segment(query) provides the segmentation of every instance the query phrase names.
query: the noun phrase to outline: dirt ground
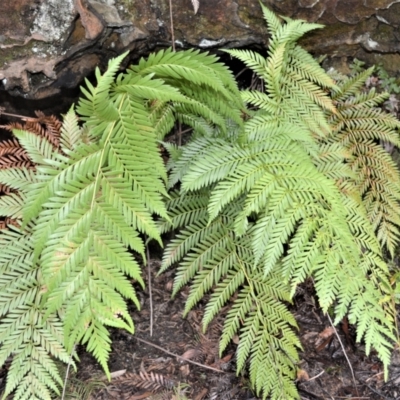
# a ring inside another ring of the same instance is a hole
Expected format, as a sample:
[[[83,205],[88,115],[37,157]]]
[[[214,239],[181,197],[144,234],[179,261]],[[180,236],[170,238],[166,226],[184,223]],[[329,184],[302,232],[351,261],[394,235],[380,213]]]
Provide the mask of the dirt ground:
[[[175,400],[187,399],[194,400],[255,400],[259,398],[249,390],[247,375],[237,377],[235,371],[235,342],[223,355],[222,360],[218,355],[218,341],[227,309],[213,322],[206,333],[202,334],[201,321],[204,309],[203,304],[192,310],[186,319],[181,318],[189,288],[185,288],[172,300],[171,293],[173,278],[173,270],[156,277],[161,261],[154,257],[150,262],[151,280],[151,296],[148,276],[146,276],[146,290],[137,292],[143,308],[139,313],[132,305],[131,311],[136,331],[134,335],[118,330],[112,332],[112,352],[109,364],[113,379],[109,382],[105,381],[101,369],[94,359],[82,350],[80,354],[81,360],[77,377],[71,374],[66,398],[79,399],[84,398],[83,389],[91,392],[90,400],[138,400],[142,399]],[[384,382],[382,366],[374,353],[367,358],[363,344],[355,343],[355,331],[345,320],[334,330],[328,318],[322,315],[316,306],[311,285],[304,284],[296,297],[292,308],[299,325],[299,333],[304,350],[301,354],[297,385],[302,400],[337,399],[400,399],[400,354],[395,351],[388,381]],[[144,270],[145,276],[149,270]]]

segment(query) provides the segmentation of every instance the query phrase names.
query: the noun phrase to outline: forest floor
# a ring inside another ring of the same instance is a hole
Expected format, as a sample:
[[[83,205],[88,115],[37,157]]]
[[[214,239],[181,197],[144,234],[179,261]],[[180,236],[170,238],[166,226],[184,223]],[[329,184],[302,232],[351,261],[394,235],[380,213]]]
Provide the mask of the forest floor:
[[[109,383],[96,361],[82,349],[79,350],[81,360],[78,374],[69,376],[66,398],[80,400],[87,398],[91,400],[181,400],[188,399],[192,400],[259,399],[249,388],[248,376],[244,374],[237,377],[235,371],[235,351],[237,343],[232,343],[221,359],[218,354],[218,342],[227,308],[213,322],[206,333],[202,333],[201,322],[204,310],[204,303],[200,304],[183,319],[182,315],[189,288],[185,288],[172,300],[173,269],[157,277],[161,260],[153,258],[144,272],[146,283],[146,290],[137,289],[142,308],[139,312],[132,305],[131,312],[136,330],[134,335],[120,330],[112,330],[112,351],[109,363],[112,379]],[[296,383],[302,400],[335,399],[386,399],[391,400],[400,399],[400,355],[398,350],[394,352],[388,379],[385,383],[383,369],[373,350],[367,358],[363,344],[355,343],[355,330],[344,320],[335,330],[327,317],[317,308],[312,286],[305,284],[298,291],[291,309],[297,318],[303,350],[300,354],[299,372]],[[151,286],[148,277],[149,271],[151,276]],[[85,395],[84,390],[92,394]]]

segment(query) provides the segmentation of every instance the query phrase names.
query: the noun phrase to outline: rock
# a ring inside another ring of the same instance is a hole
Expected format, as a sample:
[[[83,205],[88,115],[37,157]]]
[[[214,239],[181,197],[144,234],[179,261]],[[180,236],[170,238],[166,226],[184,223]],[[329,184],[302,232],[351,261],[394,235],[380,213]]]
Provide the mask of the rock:
[[[0,45],[0,91],[30,99],[42,99],[55,96],[63,90],[76,88],[97,66],[104,70],[109,59],[127,50],[131,50],[129,62],[134,61],[153,50],[171,45],[171,29],[169,0],[13,0],[2,3]],[[400,0],[264,0],[265,4],[279,14],[327,25],[325,29],[315,31],[305,37],[300,43],[315,55],[327,54],[334,64],[340,67],[350,57],[356,57],[371,63],[382,63],[389,73],[396,73],[400,60]],[[258,0],[198,0],[199,8],[195,15],[191,0],[172,0],[175,44],[177,48],[193,47],[213,51],[223,48],[253,46],[267,48],[268,36]]]

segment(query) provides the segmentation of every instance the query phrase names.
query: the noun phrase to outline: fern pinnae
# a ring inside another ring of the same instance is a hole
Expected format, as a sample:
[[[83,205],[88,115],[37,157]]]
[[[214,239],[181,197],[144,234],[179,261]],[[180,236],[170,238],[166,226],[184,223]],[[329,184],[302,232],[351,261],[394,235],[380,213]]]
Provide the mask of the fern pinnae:
[[[38,171],[37,175],[38,179],[38,183],[33,184],[29,195],[34,199],[25,211],[24,220],[25,224],[38,216],[42,209],[42,204],[48,200],[53,193],[58,189],[60,184],[67,182],[74,171],[79,167],[87,173],[95,173],[100,157],[99,149],[98,146],[90,145],[92,146],[81,146],[74,154],[78,161],[75,164],[73,159],[67,163],[60,156],[59,160],[54,160],[50,163],[53,168],[49,166],[38,167]]]
[[[168,169],[171,170],[168,182],[168,188],[173,188],[177,182],[182,180],[182,177],[186,174],[189,169],[191,165],[192,160],[194,160],[198,157],[207,153],[208,148],[211,146],[211,142],[210,138],[200,138],[190,143],[183,149],[177,150],[176,155],[180,157],[175,160],[171,158],[168,165]],[[172,147],[168,145],[167,149],[171,149]],[[222,145],[225,143],[221,143]]]
[[[253,186],[255,182],[259,181],[260,178],[265,175],[265,166],[260,163],[254,163],[249,162],[249,163],[239,165],[235,170],[233,174],[232,173],[225,179],[216,185],[211,194],[208,207],[209,215],[210,220],[214,219],[226,205],[236,199],[243,193],[247,191],[249,187]]]
[[[24,199],[19,193],[12,193],[6,196],[0,196],[0,215],[4,217],[8,217],[14,219],[21,220],[22,218]]]
[[[174,117],[174,109],[172,105],[165,102],[158,102],[158,104],[154,105],[150,108],[149,118],[152,124],[157,135],[158,140],[164,140],[165,136],[171,131],[173,127],[175,122]]]
[[[246,314],[252,309],[253,305],[253,297],[250,288],[246,285],[240,292],[238,295],[238,301],[235,301],[228,313],[226,317],[224,326],[223,331],[220,342],[220,353],[221,355],[230,342],[233,337],[238,331],[241,326],[241,322]],[[206,327],[210,320],[210,316],[205,313],[203,323]],[[210,315],[210,310],[215,300],[211,298],[206,310]],[[215,291],[213,297],[215,297],[217,291]],[[218,290],[221,290],[221,286],[220,284]],[[221,306],[226,302],[218,305]],[[243,279],[244,281],[244,274]]]
[[[82,88],[82,90],[90,102],[91,106],[90,110],[86,109],[83,103],[79,103],[77,110],[84,121],[94,115],[97,120],[104,121],[112,121],[116,120],[118,116],[116,108],[108,98],[110,89],[114,81],[115,74],[116,74],[122,61],[128,53],[124,53],[109,62],[108,67],[105,73],[102,75],[97,67],[95,73],[98,84],[94,88],[86,79],[86,84],[90,90],[88,91]]]
[[[180,195],[179,191],[175,191],[170,193],[170,197],[167,201],[166,204],[169,214],[169,220],[161,220],[157,223],[159,231],[162,234],[171,230],[172,229],[177,229],[186,227],[198,221],[208,221],[208,215],[207,208],[209,197],[209,191],[198,191],[189,193],[183,197]]]
[[[10,188],[22,192],[26,191],[27,187],[29,187],[35,180],[35,174],[33,170],[25,167],[17,168],[0,169],[0,182]]]
[[[54,148],[52,144],[48,140],[44,138],[27,131],[19,130],[12,131],[19,141],[21,145],[28,153],[31,159],[35,164],[42,165],[46,163],[45,159],[46,160],[50,160],[54,158]]]
[[[290,54],[290,63],[291,67],[296,69],[303,78],[311,82],[315,83],[321,88],[335,90],[339,89],[334,81],[316,61],[312,56],[312,55],[305,50],[301,46],[296,45],[293,49]],[[331,106],[328,107],[331,109]]]
[[[82,129],[79,125],[77,116],[75,112],[75,107],[71,105],[71,107],[64,117],[62,127],[61,126],[60,145],[62,151],[67,152],[72,150],[80,143],[82,136]]]
[[[354,95],[358,93],[365,83],[367,79],[374,71],[374,67],[372,67],[353,76],[347,77],[341,82],[338,82],[339,90],[336,89],[332,91],[332,95],[331,96],[333,101],[337,102],[341,102],[347,98]]]
[[[228,246],[219,250],[217,255],[204,266],[202,270],[197,273],[193,280],[193,285],[185,304],[185,308],[183,314],[184,316],[203,298],[205,294],[209,292],[213,286],[220,282],[221,277],[226,275],[230,267],[235,261],[236,255],[229,246]]]
[[[197,61],[198,51],[189,50],[178,52],[172,52],[170,48],[168,50],[159,52],[157,58],[149,57],[147,61],[143,59],[140,61],[138,66],[131,67],[131,71],[137,74],[146,75],[152,73],[164,79],[171,77],[174,79],[184,79],[194,83],[207,85],[222,94],[228,100],[233,98],[220,79],[219,73],[212,68],[212,64],[204,65]]]
[[[273,33],[270,45],[273,51],[275,50],[274,46],[275,42],[293,45],[297,40],[305,34],[313,30],[323,28],[322,24],[309,23],[303,20],[294,20],[288,17],[282,17],[283,22],[279,28]]]
[[[45,319],[42,311],[37,306],[41,299],[40,286],[38,280],[38,269],[32,263],[32,237],[29,230],[22,231],[13,228],[7,231],[2,231],[0,246],[7,245],[7,251],[1,252],[0,263],[2,265],[4,277],[12,277],[13,282],[9,282],[9,294],[20,292],[9,304],[6,311],[7,317],[0,326],[0,334],[2,345],[0,352],[0,361],[2,365],[10,354],[14,352],[14,358],[9,372],[4,396],[8,395],[17,387],[16,396],[25,396],[43,399],[43,393],[50,393],[49,389],[59,393],[58,385],[63,384],[56,367],[48,354],[49,353],[67,363],[69,358],[63,347],[63,339],[61,325],[57,317],[53,315]],[[11,254],[22,262],[17,262],[20,267],[16,269],[10,257]],[[25,336],[29,334],[30,330],[35,340],[31,341],[25,340]],[[31,321],[38,321],[37,326],[32,327]],[[19,368],[25,364],[25,368]],[[38,384],[42,390],[38,390]],[[20,282],[25,282],[22,286]]]
[[[221,141],[208,139],[208,143],[209,148],[204,148],[208,152],[202,158],[198,157],[192,164],[187,174],[182,178],[182,189],[185,191],[194,190],[198,190],[221,180],[227,176],[232,169],[233,169],[245,159],[250,159],[251,155],[245,148],[235,148],[236,151],[232,153],[232,148],[228,144]]]
[[[112,233],[118,241],[135,251],[145,259],[145,250],[143,241],[140,238],[138,232],[132,231],[131,227],[122,215],[119,213],[113,207],[108,204],[102,203],[98,203],[94,211],[96,213],[95,218],[99,223],[100,225],[104,226],[105,230]]]
[[[251,104],[264,110],[270,114],[274,113],[278,107],[278,102],[272,99],[266,94],[262,92],[248,90],[240,92],[245,103]]]
[[[174,294],[193,278],[196,273],[197,272],[202,269],[202,264],[207,264],[209,260],[220,254],[220,249],[229,246],[229,234],[224,229],[222,233],[206,232],[207,234],[190,254],[184,257],[179,266],[175,277],[173,294]],[[215,230],[215,226],[211,228]],[[223,225],[221,222],[220,227]]]
[[[243,270],[239,269],[240,268],[235,269],[231,267],[229,271],[223,280],[217,286],[214,290],[208,303],[207,303],[204,316],[202,321],[204,332],[209,324],[231,297],[243,283],[245,280],[245,276]],[[226,346],[222,348],[222,340],[220,343],[220,353],[221,355]],[[227,339],[227,345],[233,337],[233,333],[232,336]]]
[[[222,50],[240,60],[248,67],[257,73],[261,78],[265,72],[267,68],[267,60],[259,54],[248,50],[244,50],[232,49],[226,50]]]

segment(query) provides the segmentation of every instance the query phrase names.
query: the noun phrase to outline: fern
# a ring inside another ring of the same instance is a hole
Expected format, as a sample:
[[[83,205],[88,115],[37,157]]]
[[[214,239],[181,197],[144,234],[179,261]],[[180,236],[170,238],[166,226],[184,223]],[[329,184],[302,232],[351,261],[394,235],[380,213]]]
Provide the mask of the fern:
[[[76,109],[84,123],[80,126],[73,107],[65,116],[63,124],[55,129],[39,130],[39,126],[53,120],[42,119],[38,126],[19,126],[14,132],[19,144],[12,143],[16,150],[5,150],[4,154],[21,154],[21,162],[8,162],[8,168],[0,171],[1,183],[13,191],[0,199],[0,212],[4,217],[18,219],[18,228],[9,227],[0,234],[0,243],[5,249],[0,258],[2,273],[2,306],[0,363],[4,363],[8,356],[14,355],[4,397],[16,389],[15,399],[49,399],[51,390],[58,393],[62,381],[50,355],[68,363],[77,343],[85,344],[109,375],[107,363],[111,341],[106,326],[124,328],[133,333],[134,325],[127,308],[127,299],[139,306],[131,279],[143,285],[140,266],[128,249],[145,259],[143,235],[161,242],[160,232],[155,222],[155,215],[169,220],[165,204],[167,173],[159,148],[158,139],[164,136],[177,118],[192,120],[226,132],[228,125],[223,117],[230,117],[238,125],[242,124],[239,109],[242,105],[235,84],[226,85],[232,78],[230,72],[213,57],[189,51],[178,54],[167,51],[157,54],[157,64],[151,68],[152,59],[139,63],[150,68],[132,70],[115,77],[124,54],[110,62],[108,69],[103,75],[96,69],[97,86],[86,81],[87,88]],[[196,80],[187,91],[180,90],[182,78]],[[201,94],[196,86],[208,85],[212,100]]]
[[[14,391],[14,399],[49,399],[52,392],[58,393],[62,382],[53,358],[73,363],[75,344],[84,343],[109,375],[107,364],[111,341],[107,328],[111,326],[135,331],[127,306],[128,299],[140,307],[131,280],[143,285],[138,257],[145,258],[143,236],[162,243],[162,234],[170,230],[179,230],[165,250],[161,272],[178,262],[173,294],[190,282],[191,289],[185,308],[185,315],[210,291],[203,322],[205,330],[224,305],[231,302],[220,343],[221,354],[238,332],[240,341],[237,352],[238,373],[249,363],[250,381],[257,394],[265,398],[299,398],[294,383],[300,342],[296,334],[296,323],[288,308],[299,284],[312,276],[321,310],[334,309],[336,324],[346,315],[357,328],[357,340],[365,340],[367,353],[374,346],[387,371],[394,334],[393,312],[386,300],[392,295],[388,269],[381,253],[387,248],[392,255],[399,236],[399,177],[396,166],[380,145],[381,140],[398,146],[397,121],[377,108],[386,95],[361,92],[362,83],[371,71],[335,83],[296,41],[304,34],[322,26],[278,17],[262,5],[270,34],[270,47],[267,59],[251,51],[229,50],[264,80],[267,92],[239,91],[231,72],[213,56],[195,51],[160,51],[123,73],[117,74],[123,55],[111,61],[105,74],[96,69],[96,86],[87,81],[84,96],[64,117],[63,124],[41,114],[24,125],[12,126],[16,139],[2,144],[0,214],[3,218],[0,234],[0,365],[13,356],[3,399]],[[171,158],[165,167],[159,146],[177,120],[193,130],[191,141],[181,148],[164,142]],[[246,102],[257,109],[246,109]]]
[[[185,310],[186,314],[208,291],[212,291],[203,320],[204,328],[237,291],[235,299],[226,319],[220,349],[222,353],[235,333],[239,333],[240,341],[237,352],[239,372],[250,359],[250,380],[257,393],[266,398],[299,398],[293,383],[300,344],[293,330],[297,326],[285,305],[294,295],[297,285],[312,276],[321,308],[325,312],[334,307],[336,324],[346,315],[357,328],[357,340],[365,339],[367,354],[373,346],[384,364],[386,373],[394,336],[394,320],[381,300],[390,290],[388,268],[382,257],[383,245],[392,250],[397,241],[398,172],[390,158],[379,145],[378,139],[398,145],[397,121],[375,108],[386,98],[382,95],[360,94],[362,76],[343,82],[335,83],[306,51],[296,44],[297,39],[307,32],[320,26],[286,18],[282,21],[262,5],[271,35],[269,53],[266,59],[251,51],[229,50],[228,53],[240,59],[264,80],[266,92],[244,91],[241,98],[258,110],[254,112],[248,112],[244,127],[229,137],[217,129],[212,133],[197,131],[191,142],[179,149],[167,146],[171,153],[169,187],[180,182],[180,188],[167,203],[171,221],[160,222],[160,230],[181,229],[165,250],[161,272],[178,262],[173,294],[189,282],[191,287]],[[384,180],[387,187],[381,192]]]
[[[400,179],[397,168],[390,155],[384,149],[380,143],[389,143],[399,147],[400,141],[396,129],[400,128],[400,123],[390,114],[386,113],[377,107],[389,97],[388,93],[377,94],[373,88],[367,93],[357,92],[365,81],[366,77],[372,73],[372,68],[364,73],[360,73],[351,78],[347,78],[339,83],[339,91],[332,93],[332,99],[337,102],[337,114],[328,114],[328,120],[333,128],[332,133],[328,140],[340,144],[348,153],[346,160],[354,174],[352,181],[354,188],[361,196],[370,222],[376,232],[380,245],[388,249],[392,257],[399,238],[400,215],[399,192]]]

